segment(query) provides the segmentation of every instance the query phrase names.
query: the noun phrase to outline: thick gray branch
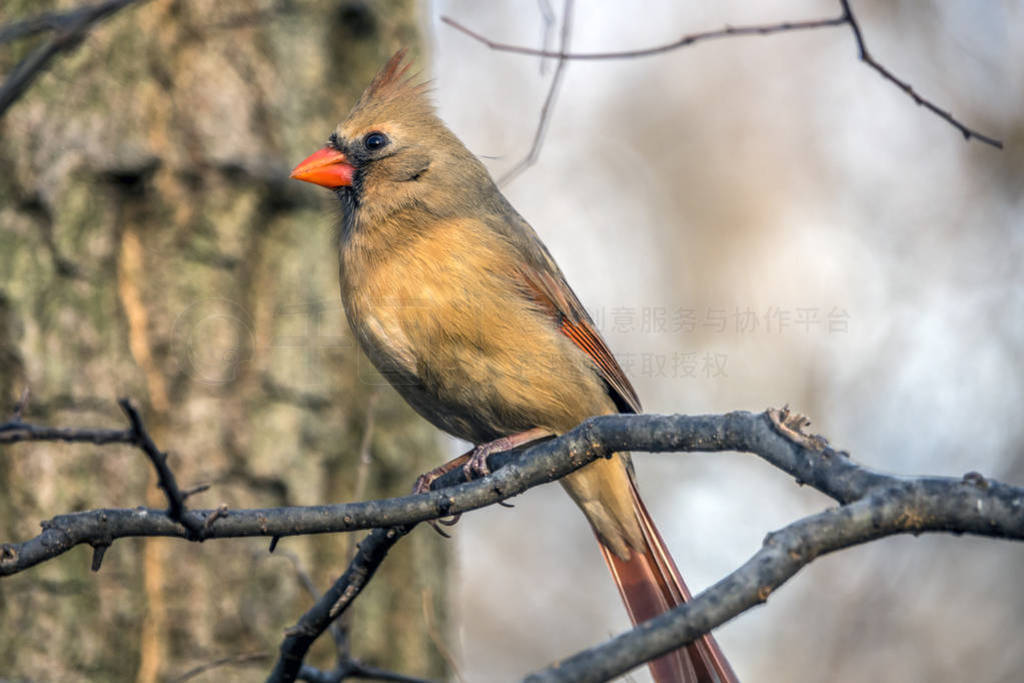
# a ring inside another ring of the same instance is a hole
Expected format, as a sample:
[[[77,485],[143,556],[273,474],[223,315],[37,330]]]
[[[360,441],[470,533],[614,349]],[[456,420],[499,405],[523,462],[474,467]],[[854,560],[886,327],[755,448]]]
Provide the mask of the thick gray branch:
[[[482,507],[515,495],[537,485],[554,480],[604,454],[622,450],[658,452],[671,451],[738,451],[754,453],[804,483],[844,503],[859,499],[875,487],[908,481],[868,470],[853,463],[847,456],[826,446],[819,450],[813,441],[803,444],[781,431],[768,413],[735,412],[722,415],[689,416],[621,415],[594,418],[561,437],[532,447],[524,452],[495,454],[490,461],[494,474],[474,482],[461,483],[461,472],[453,472],[435,482],[439,489],[420,495],[373,501],[317,506],[235,510],[189,510],[184,513],[190,523],[204,523],[216,516],[203,530],[203,539],[258,536],[281,537],[300,534],[339,532],[416,523]],[[0,550],[0,575],[13,574],[59,555],[79,544],[107,544],[118,538],[136,536],[163,536],[187,538],[190,532],[163,511],[144,508],[127,509],[104,509],[61,515],[43,523],[43,532],[22,543],[5,543]],[[993,496],[1003,486],[991,481],[986,495]],[[959,485],[958,479],[929,479],[925,481]],[[1021,521],[1016,526],[1005,535],[1017,535]],[[1022,490],[1008,487],[1017,496]]]
[[[556,681],[603,681],[626,672],[658,656],[681,647],[767,599],[770,594],[818,556],[890,535],[931,531],[967,532],[991,536],[1024,539],[1024,498],[1022,490],[971,476],[957,482],[946,479],[915,479],[881,485],[859,501],[828,510],[800,520],[767,536],[761,549],[742,566],[697,596],[693,600],[605,643],[585,650],[525,679],[531,683],[550,683]]]
[[[488,461],[495,474],[472,482],[463,482],[461,469],[439,478],[430,493],[376,501],[320,506],[246,510],[185,510],[186,525],[202,524],[201,538],[296,535],[375,528],[348,570],[288,635],[272,680],[292,680],[311,641],[358,596],[391,545],[415,523],[483,507],[561,477],[596,458],[618,451],[737,451],[753,453],[839,502],[841,506],[799,521],[769,536],[764,545],[745,565],[688,603],[615,639],[536,674],[532,680],[600,680],[628,670],[660,654],[675,649],[759,603],[806,564],[822,554],[887,535],[939,531],[1024,539],[1024,489],[989,480],[973,472],[959,478],[889,476],[857,465],[818,436],[804,434],[805,419],[786,411],[770,410],[758,415],[744,412],[701,416],[620,415],[592,418],[570,433],[518,452],[494,454]],[[129,536],[197,537],[166,512],[142,508],[99,510],[59,516],[43,524],[43,533],[29,541],[0,545],[0,575],[16,573],[84,543],[104,548],[117,538]],[[77,441],[131,440],[131,432],[65,431],[10,423],[0,426],[0,441],[66,439]]]

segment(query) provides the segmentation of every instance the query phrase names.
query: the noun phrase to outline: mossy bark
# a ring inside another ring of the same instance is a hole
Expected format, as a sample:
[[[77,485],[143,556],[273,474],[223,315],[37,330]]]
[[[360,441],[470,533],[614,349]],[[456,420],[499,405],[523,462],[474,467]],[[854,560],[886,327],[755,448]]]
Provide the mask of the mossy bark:
[[[434,434],[367,366],[348,333],[338,296],[333,197],[287,179],[289,167],[317,147],[394,49],[419,45],[419,12],[412,2],[244,2],[155,0],[128,8],[96,27],[75,51],[59,57],[0,120],[0,395],[9,407],[30,386],[27,420],[62,425],[118,426],[124,422],[113,400],[125,394],[141,405],[158,444],[166,449],[183,488],[208,481],[214,487],[188,502],[198,506],[263,506],[351,500],[356,493],[362,440],[371,420],[364,498],[402,494],[421,472],[441,462]],[[273,655],[283,632],[311,602],[286,554],[291,553],[322,588],[343,570],[350,544],[342,535],[285,539],[273,556],[263,540],[218,541],[195,545],[163,539],[117,541],[107,553],[101,572],[92,574],[86,548],[0,582],[0,668],[7,677],[47,680],[164,680],[221,657],[250,653]],[[0,541],[33,536],[41,519],[83,508],[163,504],[144,456],[128,448],[28,444],[0,451]],[[444,575],[449,552],[437,535],[419,530],[398,546],[355,608],[351,624],[352,654],[369,663],[417,676],[442,677],[446,668],[437,644],[445,640]],[[74,3],[12,2],[0,12],[0,24]],[[269,660],[214,670],[204,680],[259,679]],[[1,73],[46,35],[17,42],[0,60]],[[311,664],[331,667],[334,646],[322,641],[311,655]]]

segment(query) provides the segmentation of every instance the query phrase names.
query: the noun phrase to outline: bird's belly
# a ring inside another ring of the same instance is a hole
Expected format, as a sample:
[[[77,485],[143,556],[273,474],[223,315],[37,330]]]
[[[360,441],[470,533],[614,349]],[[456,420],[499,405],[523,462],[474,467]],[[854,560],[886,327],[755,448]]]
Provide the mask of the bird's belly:
[[[473,268],[472,258],[436,259],[428,263],[393,259],[388,272],[381,268],[358,289],[350,289],[345,302],[349,320],[368,358],[414,409],[439,428],[464,440],[480,443],[537,426],[556,432],[566,431],[590,416],[616,410],[587,356],[559,332],[553,321],[533,308],[511,281],[485,267]]]

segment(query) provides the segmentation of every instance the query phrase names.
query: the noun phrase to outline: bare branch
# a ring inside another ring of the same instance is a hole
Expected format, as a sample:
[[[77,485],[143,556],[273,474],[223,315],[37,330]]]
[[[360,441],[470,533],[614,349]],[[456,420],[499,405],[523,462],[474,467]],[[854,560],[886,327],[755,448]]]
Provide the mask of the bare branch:
[[[296,553],[286,550],[276,551],[275,549],[274,554],[285,558],[291,563],[293,568],[300,583],[313,600],[317,600],[320,596],[312,577],[304,567],[302,561]]]
[[[550,44],[553,31],[555,24],[556,16],[549,0],[538,0],[538,7],[541,17],[541,44],[543,49],[547,50]],[[541,76],[545,75],[547,62],[547,58],[539,58],[539,72]]]
[[[121,398],[117,402],[129,420],[130,428],[126,430],[92,429],[78,429],[39,427],[21,421],[19,407],[12,420],[0,425],[0,444],[30,441],[50,441],[88,443],[99,445],[117,443],[136,446],[146,454],[158,474],[158,486],[163,490],[168,501],[167,515],[170,519],[183,525],[190,534],[197,535],[202,532],[203,523],[192,518],[186,518],[184,501],[190,495],[206,489],[209,485],[201,485],[185,492],[181,491],[173,474],[167,463],[167,455],[156,446],[148,432],[138,411],[127,398]],[[92,539],[92,545],[105,545],[103,539]],[[94,561],[94,568],[99,566]]]
[[[957,484],[935,479],[920,479],[881,486],[860,500],[800,520],[768,535],[761,549],[742,566],[685,604],[661,615],[601,645],[581,652],[525,679],[531,683],[562,681],[604,681],[626,672],[660,655],[681,647],[745,611],[766,601],[771,593],[813,560],[828,553],[891,535],[932,531],[951,531],[973,518],[967,525],[976,533],[995,531],[1007,512],[1020,518],[1024,503],[1019,490],[1001,498],[1001,509],[987,522],[982,500],[976,495],[990,483],[966,478]]]
[[[188,520],[184,518],[185,507],[184,503],[185,497],[181,491],[173,474],[167,463],[167,454],[159,450],[150,436],[137,410],[127,398],[121,398],[117,402],[129,419],[131,426],[131,443],[139,448],[147,455],[158,475],[158,486],[163,490],[168,501],[168,515],[173,521],[181,523],[190,531],[194,533],[200,533],[201,525],[195,524],[193,520]]]
[[[34,441],[53,442],[88,443],[99,445],[115,443],[132,444],[133,434],[132,430],[86,429],[43,427],[27,424],[16,418],[0,425],[0,444],[9,444]]]
[[[348,660],[344,665],[332,671],[324,672],[307,665],[303,665],[298,673],[297,679],[311,683],[339,683],[350,678],[362,678],[381,681],[390,681],[396,683],[431,683],[427,680],[396,673],[364,664],[356,660]]]
[[[721,29],[686,34],[674,41],[649,47],[626,50],[579,53],[573,53],[562,50],[547,50],[495,41],[469,28],[448,16],[442,16],[440,20],[493,50],[532,56],[584,61],[637,58],[652,56],[669,52],[698,43],[721,38],[754,35],[769,35],[779,33],[839,26],[847,24],[847,19],[844,15],[839,17],[817,20],[781,22],[774,24],[739,26],[727,26]]]
[[[20,398],[16,403],[13,411],[12,422],[17,423],[21,421],[25,412],[26,412],[31,394],[30,386],[26,384],[23,389]]]
[[[359,595],[392,545],[417,523],[488,505],[564,475],[598,458],[618,451],[736,451],[752,453],[841,503],[841,507],[801,520],[768,537],[763,548],[741,568],[689,603],[612,641],[539,674],[538,680],[597,680],[609,672],[621,672],[690,641],[761,601],[802,567],[820,555],[887,535],[943,531],[1024,540],[1024,489],[987,479],[972,471],[962,478],[890,476],[859,466],[819,436],[805,433],[806,419],[783,408],[756,415],[745,412],[706,416],[615,415],[592,418],[564,436],[525,449],[492,455],[488,464],[495,473],[474,482],[463,482],[461,469],[437,478],[434,491],[414,496],[340,505],[252,510],[184,511],[186,519],[212,519],[203,537],[276,536],[372,528],[346,571],[288,633],[270,681],[295,680],[308,647]],[[11,574],[61,554],[76,544],[108,545],[118,537],[145,535],[189,537],[187,531],[162,511],[142,510],[100,510],[57,517],[45,524],[42,534],[24,543],[0,545],[0,574]]]
[[[926,108],[947,122],[961,132],[968,142],[972,137],[984,143],[999,149],[1003,149],[1003,142],[968,127],[957,120],[947,111],[940,108],[935,104],[919,95],[909,83],[898,78],[885,67],[874,59],[868,50],[864,41],[858,21],[853,13],[848,0],[840,0],[844,13],[844,19],[849,24],[858,48],[859,59],[907,94],[918,105]]]
[[[381,395],[379,391],[373,391],[367,402],[364,426],[359,448],[358,466],[353,494],[353,500],[365,499],[372,462],[372,449],[377,405]],[[333,621],[330,628],[337,652],[339,665],[351,659],[350,644],[351,612],[347,612],[342,618]],[[354,559],[357,549],[352,535],[347,535],[344,539],[345,549],[343,555],[348,564]],[[320,596],[314,595],[314,599]]]
[[[314,602],[321,597],[312,577],[304,567],[302,561],[296,553],[287,550],[277,551],[272,548],[271,552],[284,557],[290,561],[299,580]],[[343,630],[341,620],[337,620],[330,625],[331,634],[335,644],[335,648],[338,655],[339,664],[350,659],[349,644],[347,634],[347,629]],[[350,562],[352,558],[348,557],[346,561]]]
[[[139,0],[108,0],[107,2],[81,7],[65,12],[53,12],[45,13],[23,20],[16,21],[0,27],[0,45],[47,31],[62,32],[68,32],[73,30],[84,21],[94,22],[120,9],[124,6]]]
[[[204,531],[204,538],[268,537],[337,532],[417,523],[479,508],[513,496],[542,483],[553,481],[597,458],[616,451],[683,452],[739,451],[753,453],[805,483],[843,503],[856,501],[874,487],[907,481],[860,467],[843,454],[826,446],[818,452],[813,441],[802,445],[774,425],[772,413],[753,414],[742,411],[715,416],[616,415],[593,418],[561,437],[531,447],[524,452],[495,453],[488,461],[493,474],[472,482],[463,482],[461,470],[440,477],[431,492],[412,496],[333,505],[226,510]],[[25,542],[4,544],[0,556],[0,575],[13,574],[62,554],[78,544],[108,543],[118,538],[141,536],[188,537],[188,531],[160,510],[140,509],[104,509],[61,515],[43,523],[43,532]],[[982,504],[993,504],[996,498],[1012,499],[1024,497],[1024,490],[990,481]],[[1019,538],[1024,532],[1024,516],[1010,516],[1000,522],[1001,535],[988,528],[988,534]],[[215,510],[186,510],[184,519],[203,523]],[[962,484],[960,479],[940,478],[953,490]]]
[[[506,185],[535,163],[539,155],[550,118],[562,81],[567,61],[564,57],[560,55],[540,114],[539,119],[530,149],[526,156],[500,177],[496,182],[500,188]],[[572,21],[573,0],[565,0],[563,15],[563,21],[560,41],[560,52],[564,54],[568,48],[571,35]]]
[[[770,410],[757,417],[742,413],[727,414],[716,435],[724,443],[738,436],[743,443],[757,431],[761,448],[738,447],[734,450],[751,450],[792,475],[840,501],[849,504],[804,519],[766,537],[764,547],[742,567],[688,603],[642,625],[604,645],[580,653],[527,679],[539,681],[604,681],[684,645],[753,606],[765,602],[772,591],[820,555],[888,535],[934,531],[966,531],[979,534],[1024,539],[1024,489],[991,482],[972,472],[960,480],[944,478],[897,478],[873,472],[852,463],[845,454],[832,450],[823,437],[802,432],[809,422],[801,415],[785,410]],[[589,443],[590,450],[608,454],[620,450],[663,450],[674,431],[658,421],[642,425],[641,415],[591,419],[572,433]],[[344,596],[332,609],[345,610],[369,578],[355,561],[332,588],[334,594]],[[310,645],[290,634],[282,646],[282,655],[269,681],[292,681],[289,675]],[[390,547],[410,529],[403,527],[395,532],[377,529],[364,542],[378,560],[369,570],[371,574]],[[322,620],[331,616],[330,602],[326,597],[300,620],[319,635],[328,625]],[[732,418],[763,420],[761,429],[729,422]],[[701,444],[699,450],[721,450],[714,441]],[[602,428],[607,418],[619,422],[609,432]],[[530,449],[523,459],[532,458],[543,445]],[[670,450],[689,450],[678,442]],[[566,453],[564,445],[555,452]]]
[[[455,657],[445,642],[443,637],[439,630],[432,603],[432,592],[424,587],[421,591],[421,606],[428,637],[448,666],[450,673],[458,683],[466,683]]]
[[[370,397],[366,406],[366,415],[359,450],[358,468],[353,496],[354,500],[360,500],[365,497],[372,460],[372,454],[371,450],[374,433],[376,413],[376,409],[380,396],[380,392],[374,392]]]
[[[312,644],[353,602],[370,580],[392,546],[411,530],[412,526],[403,526],[375,529],[358,545],[356,554],[346,571],[302,617],[297,624],[286,631],[286,636],[280,648],[280,655],[267,683],[293,682],[299,674],[306,653]]]
[[[850,6],[849,0],[839,0],[843,12],[837,17],[813,20],[742,26],[727,26],[721,29],[687,34],[674,41],[649,47],[628,50],[582,53],[569,53],[564,46],[556,51],[506,43],[493,40],[469,28],[448,16],[441,16],[442,21],[493,50],[533,56],[559,58],[560,64],[566,60],[598,60],[636,58],[657,55],[684,48],[700,42],[724,38],[754,35],[766,35],[849,25],[858,47],[859,59],[902,90],[919,106],[923,106],[956,128],[968,141],[973,138],[999,149],[1003,149],[1003,142],[966,126],[950,114],[916,92],[910,84],[898,78],[871,56],[866,47],[859,24]]]
[[[0,27],[0,44],[52,29],[54,35],[19,62],[0,87],[0,117],[19,98],[37,77],[43,73],[53,58],[63,52],[70,51],[80,44],[94,24],[112,15],[123,8],[145,0],[110,0],[99,4],[82,7],[63,13],[49,13]]]
[[[173,683],[183,683],[202,674],[214,669],[227,666],[242,665],[261,663],[270,659],[271,655],[266,652],[250,652],[237,654],[216,659],[197,666],[187,671],[176,678],[172,679]]]

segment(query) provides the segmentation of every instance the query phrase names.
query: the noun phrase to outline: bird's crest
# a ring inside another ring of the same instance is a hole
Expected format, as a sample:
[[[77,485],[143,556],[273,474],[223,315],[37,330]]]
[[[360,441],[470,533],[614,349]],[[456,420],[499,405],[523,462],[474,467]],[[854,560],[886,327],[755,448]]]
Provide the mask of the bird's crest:
[[[404,106],[421,106],[432,112],[433,108],[426,96],[429,90],[429,84],[418,79],[419,72],[410,72],[413,63],[406,60],[407,50],[403,48],[396,52],[363,92],[354,110],[364,110],[401,101]]]

